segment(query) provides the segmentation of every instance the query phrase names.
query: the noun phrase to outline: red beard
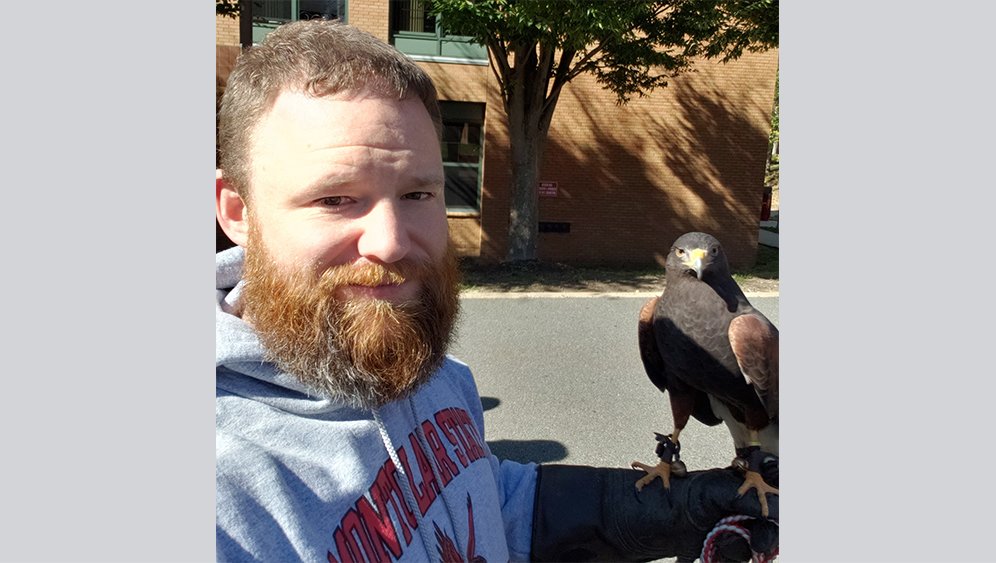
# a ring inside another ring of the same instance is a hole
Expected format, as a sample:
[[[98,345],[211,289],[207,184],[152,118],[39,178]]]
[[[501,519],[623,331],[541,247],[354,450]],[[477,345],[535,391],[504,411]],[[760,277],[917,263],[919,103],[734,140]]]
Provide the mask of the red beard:
[[[347,265],[334,266],[318,275],[310,268],[286,274],[274,266],[256,232],[251,232],[246,252],[242,301],[244,318],[253,325],[266,351],[266,358],[323,396],[340,399],[355,406],[377,407],[405,396],[427,380],[443,361],[459,308],[459,272],[452,248],[436,264],[404,260],[390,265],[369,264],[359,267]],[[337,289],[346,285],[374,285],[386,280],[396,283],[406,280],[419,282],[421,289],[417,299],[397,304],[373,298],[338,299]]]

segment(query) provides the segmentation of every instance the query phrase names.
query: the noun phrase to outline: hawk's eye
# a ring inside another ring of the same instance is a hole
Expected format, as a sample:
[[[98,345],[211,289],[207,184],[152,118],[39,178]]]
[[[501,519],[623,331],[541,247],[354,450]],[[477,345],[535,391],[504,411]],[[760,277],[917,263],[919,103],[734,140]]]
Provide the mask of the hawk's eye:
[[[680,256],[684,256],[685,252],[684,249],[679,248],[675,250],[676,255],[680,257]]]
[[[718,253],[718,247],[713,247],[711,248],[711,252],[714,256],[715,255]]]

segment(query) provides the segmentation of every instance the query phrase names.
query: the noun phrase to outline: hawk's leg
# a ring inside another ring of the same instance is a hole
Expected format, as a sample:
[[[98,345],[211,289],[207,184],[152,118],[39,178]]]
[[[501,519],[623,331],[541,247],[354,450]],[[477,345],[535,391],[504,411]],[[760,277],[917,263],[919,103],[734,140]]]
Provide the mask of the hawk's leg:
[[[761,451],[760,446],[752,446],[747,449],[746,455],[741,454],[738,450],[738,460],[742,460],[746,456],[746,470],[744,483],[738,490],[738,495],[741,496],[751,489],[755,489],[757,494],[763,516],[767,518],[768,512],[768,507],[766,494],[779,495],[779,489],[772,486],[765,482],[761,474],[761,469],[764,462],[771,455]],[[739,465],[736,461],[735,459],[735,465]]]
[[[658,442],[655,452],[661,461],[657,465],[652,467],[637,461],[631,462],[631,468],[644,470],[647,474],[636,482],[636,488],[638,491],[659,476],[665,489],[669,489],[671,474],[680,477],[686,476],[687,472],[685,465],[680,459],[680,443],[678,439],[681,429],[675,429],[674,434],[665,436],[655,432],[655,436]]]

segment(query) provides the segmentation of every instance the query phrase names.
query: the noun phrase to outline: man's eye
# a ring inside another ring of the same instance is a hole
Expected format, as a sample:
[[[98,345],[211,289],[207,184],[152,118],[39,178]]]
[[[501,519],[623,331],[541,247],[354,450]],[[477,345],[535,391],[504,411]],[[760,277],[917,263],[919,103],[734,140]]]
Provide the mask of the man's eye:
[[[414,192],[403,195],[403,198],[408,199],[420,201],[428,199],[435,196],[430,192]]]
[[[341,196],[331,196],[320,199],[320,204],[324,205],[333,207],[343,205],[345,197]]]

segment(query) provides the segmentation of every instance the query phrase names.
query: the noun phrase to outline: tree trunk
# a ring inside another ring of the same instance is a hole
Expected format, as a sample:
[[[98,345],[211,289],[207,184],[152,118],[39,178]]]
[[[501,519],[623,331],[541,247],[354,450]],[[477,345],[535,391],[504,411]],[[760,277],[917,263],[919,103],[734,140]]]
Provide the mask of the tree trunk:
[[[523,50],[525,59],[513,72],[505,104],[506,114],[509,121],[510,145],[512,160],[512,192],[509,225],[509,238],[507,259],[512,262],[537,260],[538,254],[538,187],[540,166],[553,107],[546,104],[546,74],[537,72],[534,46]],[[545,113],[544,109],[549,109],[550,114]]]
[[[555,80],[547,93],[554,62],[554,48],[532,44],[517,46],[514,50],[515,67],[503,66],[500,81],[503,86],[503,100],[509,127],[512,162],[512,187],[507,261],[529,261],[538,259],[538,190],[540,167],[554,111],[565,80]],[[574,51],[566,51],[562,54],[568,62],[574,57]],[[505,57],[506,49],[499,49],[492,55]]]
[[[510,119],[512,166],[512,192],[509,225],[508,261],[527,261],[537,259],[538,233],[538,186],[539,163],[542,152],[540,139],[541,133],[530,129],[524,119]]]
[[[247,50],[251,48],[253,44],[253,33],[252,18],[253,8],[251,0],[239,0],[239,5],[240,15],[239,19],[240,27],[240,43],[243,50]]]

